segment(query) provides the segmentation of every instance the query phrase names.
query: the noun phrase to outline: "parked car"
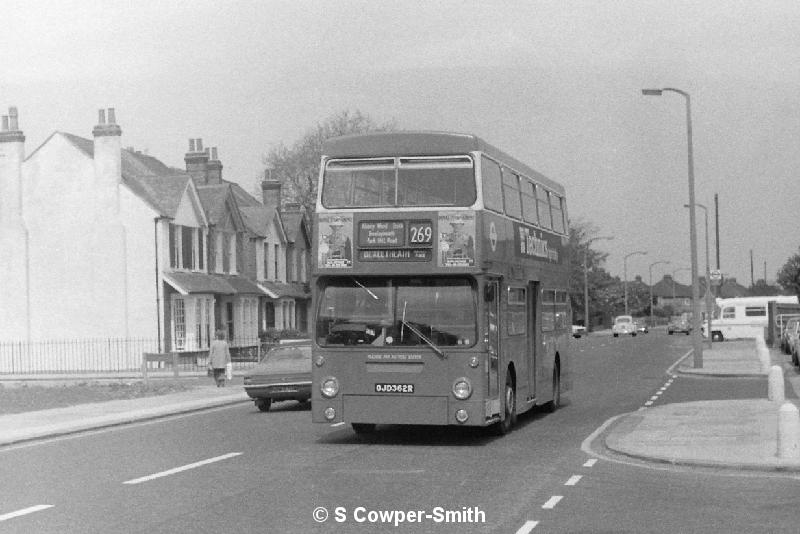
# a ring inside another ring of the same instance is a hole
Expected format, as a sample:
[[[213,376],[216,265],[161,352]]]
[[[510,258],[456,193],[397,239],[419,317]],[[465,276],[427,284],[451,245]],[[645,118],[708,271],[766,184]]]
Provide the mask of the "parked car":
[[[253,399],[256,407],[263,412],[268,412],[273,401],[294,400],[301,402],[310,402],[311,394],[312,371],[311,342],[306,340],[278,345],[267,351],[257,365],[244,374],[244,388],[249,397]]]
[[[629,315],[623,315],[615,317],[612,327],[612,331],[613,337],[617,337],[622,334],[627,334],[633,337],[637,336],[637,332],[633,318]]]
[[[586,328],[582,325],[572,325],[572,336],[575,338],[580,338],[581,336],[586,334]]]
[[[796,318],[792,318],[787,320],[782,329],[780,339],[780,349],[783,354],[791,354],[791,348],[789,344],[789,336],[792,331],[795,331],[800,323],[800,319]]]
[[[670,336],[675,333],[684,333],[688,336],[690,334],[692,329],[691,324],[687,319],[683,318],[677,318],[669,322],[667,328],[667,332]]]
[[[793,365],[800,366],[800,321],[795,321],[792,328],[788,331],[787,338],[787,344],[792,363]]]
[[[642,321],[641,322],[637,321],[635,324],[636,331],[639,333],[649,333],[649,330],[646,322]]]

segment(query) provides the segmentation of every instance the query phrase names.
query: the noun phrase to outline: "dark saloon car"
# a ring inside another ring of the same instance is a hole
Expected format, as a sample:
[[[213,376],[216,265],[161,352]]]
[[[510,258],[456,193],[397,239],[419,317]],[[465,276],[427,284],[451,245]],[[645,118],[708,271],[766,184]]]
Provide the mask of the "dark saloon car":
[[[249,397],[253,399],[256,406],[262,412],[268,411],[273,401],[294,400],[301,402],[309,402],[311,397],[311,346],[310,341],[296,342],[281,344],[269,350],[255,367],[247,372],[244,376],[244,388]]]

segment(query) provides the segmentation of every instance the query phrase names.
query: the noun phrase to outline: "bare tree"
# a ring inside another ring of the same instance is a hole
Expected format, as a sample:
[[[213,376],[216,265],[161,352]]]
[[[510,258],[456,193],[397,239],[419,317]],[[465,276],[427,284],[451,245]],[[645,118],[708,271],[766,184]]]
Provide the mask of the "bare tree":
[[[283,202],[297,202],[310,213],[313,209],[316,197],[318,175],[323,143],[327,139],[343,135],[394,130],[396,126],[394,121],[381,124],[377,124],[368,116],[357,110],[353,112],[345,110],[327,119],[310,130],[290,147],[281,144],[271,149],[267,155],[263,157],[267,175],[283,184],[282,192]],[[260,196],[260,182],[257,187]]]

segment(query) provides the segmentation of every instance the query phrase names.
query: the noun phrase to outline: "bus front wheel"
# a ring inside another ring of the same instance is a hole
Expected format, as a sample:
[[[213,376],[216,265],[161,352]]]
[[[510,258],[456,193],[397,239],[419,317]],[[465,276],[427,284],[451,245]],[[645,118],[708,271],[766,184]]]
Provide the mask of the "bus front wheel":
[[[712,340],[714,341],[721,342],[724,340],[723,335],[721,332],[717,331],[713,332],[712,333]]]
[[[504,419],[496,424],[496,430],[499,435],[504,435],[510,432],[516,423],[516,395],[512,377],[509,372],[507,375],[504,392]]]

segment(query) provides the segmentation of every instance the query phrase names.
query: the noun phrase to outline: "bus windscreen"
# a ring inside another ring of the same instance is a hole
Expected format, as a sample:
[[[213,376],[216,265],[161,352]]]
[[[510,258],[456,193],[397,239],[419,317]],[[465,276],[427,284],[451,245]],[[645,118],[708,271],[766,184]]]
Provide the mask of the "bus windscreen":
[[[441,206],[446,207],[468,207],[476,201],[476,191],[473,161],[469,156],[452,157],[394,158],[343,160],[332,160],[327,163],[323,177],[322,203],[325,208],[391,207]]]
[[[320,288],[316,328],[316,335],[319,345],[328,347],[361,345],[384,346],[421,346],[433,344],[437,347],[470,347],[477,341],[477,305],[475,287],[468,278],[358,277],[331,279]]]

